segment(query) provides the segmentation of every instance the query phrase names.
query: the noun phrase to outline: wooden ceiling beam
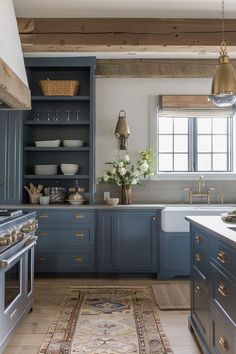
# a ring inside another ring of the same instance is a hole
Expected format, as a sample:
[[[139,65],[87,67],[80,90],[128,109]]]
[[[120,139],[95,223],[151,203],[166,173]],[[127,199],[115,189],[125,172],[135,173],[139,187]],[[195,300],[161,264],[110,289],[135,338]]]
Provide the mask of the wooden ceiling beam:
[[[221,38],[222,25],[221,20],[213,19],[151,19],[115,18],[111,19],[103,18],[76,19],[50,18],[19,18],[18,23],[19,31],[24,52],[51,51],[62,51],[91,52],[95,51],[108,52],[114,51],[119,52],[130,51],[143,52],[147,51],[156,52],[193,52],[197,51],[201,52],[205,51],[214,52],[218,51]],[[225,20],[225,39],[230,50],[236,50],[236,20]]]

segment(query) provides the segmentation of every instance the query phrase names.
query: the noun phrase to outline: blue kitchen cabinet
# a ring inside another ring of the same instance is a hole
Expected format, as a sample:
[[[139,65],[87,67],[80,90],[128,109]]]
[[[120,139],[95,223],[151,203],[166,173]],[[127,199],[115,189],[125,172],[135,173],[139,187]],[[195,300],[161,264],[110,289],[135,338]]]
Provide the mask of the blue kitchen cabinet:
[[[227,239],[223,240],[216,234],[210,230],[202,229],[198,223],[197,227],[194,222],[191,222],[190,263],[191,261],[191,311],[189,321],[190,327],[194,332],[198,339],[201,347],[204,354],[222,354],[227,353],[232,354],[236,354],[236,309],[235,305],[236,289],[236,247],[228,244]]]
[[[58,210],[38,209],[37,212],[37,216],[39,227],[37,231],[38,241],[35,253],[35,272],[38,274],[59,274],[89,272],[94,271],[94,256],[95,234],[94,230],[95,226],[95,210],[74,209],[69,211],[65,209]]]
[[[1,138],[0,161],[1,165],[0,172],[0,203],[5,204],[16,204],[20,203],[21,199],[22,186],[21,183],[22,155],[22,113],[19,111],[8,111],[4,110],[0,112],[0,132]]]
[[[190,241],[190,237],[189,233],[165,232],[160,229],[159,236],[159,268],[158,279],[165,280],[178,276],[189,276],[190,272],[190,253],[189,249]]]
[[[157,273],[157,255],[158,233],[158,222],[159,214],[156,210],[120,211],[98,211],[97,220],[97,231],[96,240],[97,258],[98,270],[106,272],[129,273],[135,272],[140,273]]]

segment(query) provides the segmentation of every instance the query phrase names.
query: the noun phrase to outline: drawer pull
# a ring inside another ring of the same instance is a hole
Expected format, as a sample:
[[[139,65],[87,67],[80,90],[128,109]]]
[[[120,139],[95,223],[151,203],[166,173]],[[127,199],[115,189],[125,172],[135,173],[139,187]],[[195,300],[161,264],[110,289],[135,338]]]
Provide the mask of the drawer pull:
[[[222,347],[224,351],[228,351],[229,350],[229,346],[227,340],[222,336],[221,336],[218,341],[220,346]]]
[[[198,252],[195,256],[195,260],[198,262],[201,262],[201,257],[199,253]]]
[[[84,258],[80,256],[76,257],[75,256],[75,261],[78,262],[83,262],[84,260]]]
[[[46,257],[39,257],[39,262],[44,262],[48,259]]]
[[[218,260],[222,263],[224,264],[227,263],[227,256],[225,252],[221,251],[219,252],[218,252],[217,256],[217,260]]]
[[[197,235],[196,237],[195,235],[195,239],[196,243],[199,243],[197,244],[201,243],[202,239],[201,236]]]
[[[44,213],[40,214],[39,213],[39,218],[44,219],[48,218],[48,214]]]
[[[84,217],[84,215],[79,213],[77,214],[75,214],[75,218],[78,219],[83,219]]]
[[[200,293],[201,289],[199,285],[198,285],[195,287],[195,291],[197,294]]]
[[[46,232],[39,232],[39,234],[37,234],[41,237],[48,237],[48,233]]]
[[[74,234],[75,237],[82,238],[84,237],[84,233],[80,232],[78,232]]]
[[[221,283],[218,288],[219,289],[217,289],[220,294],[225,297],[227,296],[227,290],[226,286],[222,283]]]

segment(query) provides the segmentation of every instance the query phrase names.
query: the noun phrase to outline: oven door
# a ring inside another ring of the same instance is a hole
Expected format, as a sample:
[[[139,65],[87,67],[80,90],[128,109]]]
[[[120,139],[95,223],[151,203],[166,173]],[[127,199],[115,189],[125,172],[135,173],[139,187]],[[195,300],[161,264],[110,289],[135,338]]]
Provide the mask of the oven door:
[[[28,270],[28,264],[32,262],[32,255],[36,241],[36,237],[31,237],[22,243],[17,244],[4,253],[0,255],[0,329],[1,327],[0,336],[0,348],[12,330],[16,325],[26,310],[27,305],[27,301],[32,295],[33,288],[32,287],[32,272]],[[30,281],[27,280],[30,276]]]

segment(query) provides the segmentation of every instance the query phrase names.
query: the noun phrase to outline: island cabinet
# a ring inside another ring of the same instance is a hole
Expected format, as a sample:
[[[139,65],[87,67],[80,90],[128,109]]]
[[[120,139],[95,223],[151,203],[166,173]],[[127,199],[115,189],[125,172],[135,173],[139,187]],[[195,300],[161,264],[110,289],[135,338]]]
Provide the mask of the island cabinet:
[[[100,210],[97,214],[97,233],[96,238],[97,260],[97,264],[99,272],[113,272],[130,273],[134,272],[141,273],[157,273],[158,269],[157,264],[158,224],[159,214],[156,210],[148,210],[131,211],[110,211]]]
[[[223,354],[227,353],[232,354],[236,354],[236,307],[235,303],[236,295],[236,246],[229,245],[227,241],[220,238],[210,230],[209,231],[192,223],[191,228],[191,314],[189,319],[190,327],[195,332],[204,353],[210,354]]]
[[[95,210],[68,210],[64,209],[58,210],[39,209],[37,212],[37,218],[39,223],[39,227],[37,233],[38,237],[38,241],[36,249],[35,262],[35,273],[51,274],[50,273],[61,275],[64,273],[72,273],[89,272],[94,271],[94,250],[95,244],[94,240],[95,236],[94,232],[95,224]]]

